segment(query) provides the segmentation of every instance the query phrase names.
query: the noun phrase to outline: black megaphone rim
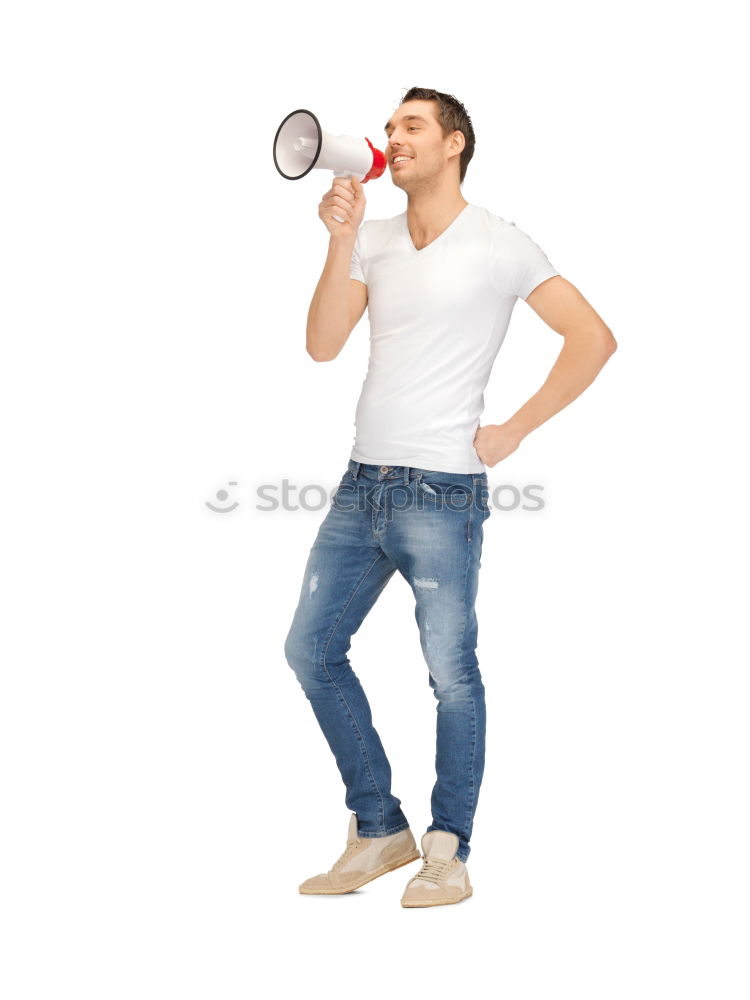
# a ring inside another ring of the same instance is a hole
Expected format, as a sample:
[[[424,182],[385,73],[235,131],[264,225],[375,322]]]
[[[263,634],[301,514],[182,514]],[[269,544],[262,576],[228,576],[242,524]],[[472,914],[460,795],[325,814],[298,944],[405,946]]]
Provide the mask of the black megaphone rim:
[[[273,144],[273,158],[277,171],[285,178],[291,180],[301,179],[309,173],[314,167],[319,157],[322,146],[322,131],[321,126],[315,114],[307,109],[297,109],[286,116],[281,123],[277,130]],[[280,167],[276,155],[276,149],[278,138],[286,122],[295,115],[302,113],[309,115],[313,120],[317,130],[318,148],[309,166],[303,173],[293,176],[286,174]]]

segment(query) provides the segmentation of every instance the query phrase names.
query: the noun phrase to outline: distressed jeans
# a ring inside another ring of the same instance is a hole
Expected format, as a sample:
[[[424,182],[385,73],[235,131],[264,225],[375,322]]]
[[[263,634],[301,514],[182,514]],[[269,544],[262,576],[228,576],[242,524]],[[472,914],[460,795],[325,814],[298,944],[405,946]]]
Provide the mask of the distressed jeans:
[[[369,703],[347,657],[351,639],[397,569],[413,591],[422,652],[428,668],[428,681],[436,700],[436,778],[431,797],[432,822],[426,831],[445,830],[458,836],[457,858],[466,862],[484,766],[486,718],[485,695],[476,654],[478,627],[475,610],[484,522],[489,516],[486,473],[458,474],[411,467],[364,464],[350,459],[309,554],[296,610],[284,645],[285,656],[308,700],[332,752],[346,788],[345,804],[357,817],[359,837],[383,837],[409,826],[399,799],[391,791],[391,767],[373,722]]]

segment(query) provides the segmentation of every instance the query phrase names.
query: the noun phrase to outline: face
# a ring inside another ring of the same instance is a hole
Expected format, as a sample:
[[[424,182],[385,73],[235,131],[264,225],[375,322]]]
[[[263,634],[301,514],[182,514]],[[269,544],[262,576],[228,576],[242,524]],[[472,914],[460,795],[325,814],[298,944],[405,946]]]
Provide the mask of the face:
[[[456,132],[444,139],[441,127],[436,117],[437,105],[434,101],[412,100],[400,105],[384,127],[388,142],[384,151],[394,184],[406,190],[412,190],[425,181],[440,175],[452,164],[456,163],[463,146],[463,135]]]

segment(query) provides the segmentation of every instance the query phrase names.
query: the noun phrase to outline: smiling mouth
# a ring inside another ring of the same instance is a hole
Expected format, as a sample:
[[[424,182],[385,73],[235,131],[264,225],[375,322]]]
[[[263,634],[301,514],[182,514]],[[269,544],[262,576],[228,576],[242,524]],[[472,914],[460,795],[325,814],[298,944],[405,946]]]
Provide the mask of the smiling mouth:
[[[407,157],[403,159],[394,159],[392,162],[392,166],[397,166],[410,161],[413,157]]]

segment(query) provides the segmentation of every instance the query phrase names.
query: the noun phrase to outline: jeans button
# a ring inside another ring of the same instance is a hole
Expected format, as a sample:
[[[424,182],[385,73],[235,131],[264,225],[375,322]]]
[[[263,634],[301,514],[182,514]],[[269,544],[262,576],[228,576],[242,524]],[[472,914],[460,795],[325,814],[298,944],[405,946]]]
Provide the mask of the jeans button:
[[[380,468],[380,472],[382,473],[386,473],[389,471],[389,467],[387,466],[381,466]]]

